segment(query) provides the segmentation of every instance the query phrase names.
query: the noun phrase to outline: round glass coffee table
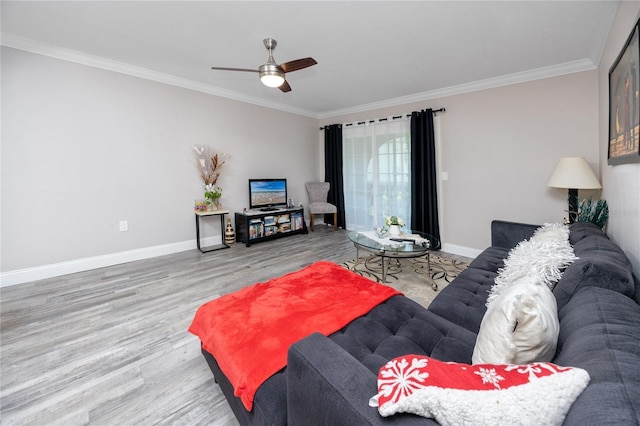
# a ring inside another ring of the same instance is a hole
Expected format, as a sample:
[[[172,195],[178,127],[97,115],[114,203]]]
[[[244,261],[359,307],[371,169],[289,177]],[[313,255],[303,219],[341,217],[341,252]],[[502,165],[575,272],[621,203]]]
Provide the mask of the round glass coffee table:
[[[360,249],[381,258],[381,266],[382,282],[386,284],[386,277],[387,271],[390,266],[391,259],[413,258],[423,256],[427,256],[427,264],[430,272],[430,252],[433,247],[439,247],[440,243],[436,237],[417,231],[410,231],[397,236],[393,235],[385,234],[381,236],[373,231],[353,231],[349,233],[349,239],[353,242],[357,252],[356,259],[353,269],[361,262]],[[433,290],[438,290],[437,283],[432,284]]]

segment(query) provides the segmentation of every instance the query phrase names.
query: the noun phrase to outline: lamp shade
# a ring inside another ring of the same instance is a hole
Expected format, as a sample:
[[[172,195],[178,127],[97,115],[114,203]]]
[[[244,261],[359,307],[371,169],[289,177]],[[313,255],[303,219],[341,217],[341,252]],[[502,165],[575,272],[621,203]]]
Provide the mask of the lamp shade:
[[[560,159],[548,182],[548,187],[575,189],[597,189],[601,188],[601,184],[584,157],[568,157]]]

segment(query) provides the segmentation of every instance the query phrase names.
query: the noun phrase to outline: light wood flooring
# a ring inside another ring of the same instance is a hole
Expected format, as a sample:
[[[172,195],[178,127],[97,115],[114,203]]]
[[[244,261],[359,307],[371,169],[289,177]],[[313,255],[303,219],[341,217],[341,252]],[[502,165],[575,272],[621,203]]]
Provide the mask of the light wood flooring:
[[[194,250],[0,289],[0,425],[238,425],[199,350],[199,339],[187,332],[196,309],[205,302],[248,285],[299,269],[321,259],[342,263],[355,257],[355,250],[345,231],[319,225],[314,232],[256,244],[248,248],[239,242],[224,250],[203,254]]]

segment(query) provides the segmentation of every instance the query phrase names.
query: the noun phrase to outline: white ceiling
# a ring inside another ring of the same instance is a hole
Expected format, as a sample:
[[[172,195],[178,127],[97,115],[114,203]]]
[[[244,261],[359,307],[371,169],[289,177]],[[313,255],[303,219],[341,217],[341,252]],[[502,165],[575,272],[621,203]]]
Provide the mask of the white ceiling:
[[[109,1],[2,1],[1,5],[2,44],[8,46],[84,63],[313,117],[322,118],[385,106],[429,99],[482,88],[596,68],[619,1],[319,1],[195,1]],[[287,93],[265,87],[259,82],[257,74],[210,70],[211,66],[256,68],[267,61],[267,53],[262,41],[267,36],[279,41],[273,55],[278,63],[309,56],[318,61],[318,65],[286,75],[293,90]]]

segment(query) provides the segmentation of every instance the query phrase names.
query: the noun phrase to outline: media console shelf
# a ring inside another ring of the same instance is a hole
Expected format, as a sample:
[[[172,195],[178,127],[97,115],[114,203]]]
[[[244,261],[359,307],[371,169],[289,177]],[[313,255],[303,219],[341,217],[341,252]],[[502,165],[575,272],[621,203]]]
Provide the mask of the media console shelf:
[[[236,237],[236,241],[245,243],[247,247],[254,243],[297,234],[307,234],[308,232],[304,218],[304,208],[284,208],[271,211],[258,211],[254,210],[243,213],[235,212]]]

